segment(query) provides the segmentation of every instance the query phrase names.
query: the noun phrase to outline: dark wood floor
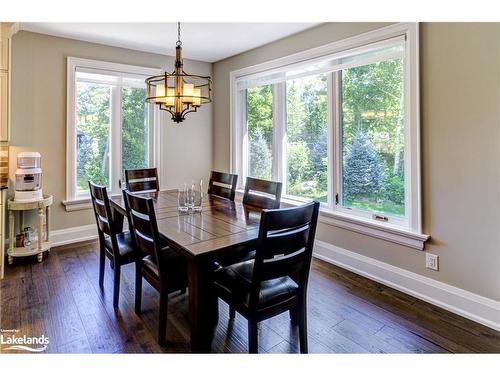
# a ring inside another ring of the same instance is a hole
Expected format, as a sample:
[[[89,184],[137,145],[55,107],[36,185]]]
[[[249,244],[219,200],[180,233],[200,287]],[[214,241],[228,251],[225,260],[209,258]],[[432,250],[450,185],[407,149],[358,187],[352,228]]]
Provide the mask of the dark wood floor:
[[[106,270],[105,293],[98,288],[98,260],[96,242],[74,246],[54,249],[43,263],[24,262],[7,268],[6,277],[1,281],[0,296],[0,329],[20,329],[19,334],[34,336],[45,334],[50,340],[47,352],[78,353],[131,353],[188,352],[189,333],[187,295],[172,294],[169,307],[167,336],[169,345],[164,348],[157,346],[156,339],[158,301],[157,292],[144,282],[143,312],[140,317],[133,312],[134,265],[125,266],[122,272],[120,304],[116,311],[112,306],[112,274],[108,264]],[[500,333],[397,291],[335,266],[315,259],[310,278],[308,298],[309,350],[314,353],[438,353],[500,352]],[[287,313],[259,324],[259,350],[263,353],[298,353],[298,329],[291,325]],[[220,319],[213,345],[213,352],[247,353],[247,321],[238,314],[234,322],[228,322],[228,308],[220,301]]]

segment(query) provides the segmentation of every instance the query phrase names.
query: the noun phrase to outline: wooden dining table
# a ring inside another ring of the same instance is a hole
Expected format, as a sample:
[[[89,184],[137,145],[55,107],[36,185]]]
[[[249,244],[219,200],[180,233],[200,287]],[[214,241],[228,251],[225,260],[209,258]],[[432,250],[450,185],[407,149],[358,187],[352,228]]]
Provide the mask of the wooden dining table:
[[[191,353],[209,353],[211,349],[212,338],[218,321],[218,301],[211,289],[211,274],[213,270],[214,261],[219,261],[237,251],[250,251],[257,240],[261,210],[241,203],[209,195],[204,200],[201,211],[180,212],[178,208],[177,191],[162,191],[158,192],[138,194],[153,199],[160,234],[165,238],[173,249],[186,258],[187,262],[189,301],[190,341]],[[125,207],[122,196],[111,197],[111,206],[114,212],[116,222],[121,226],[126,215]]]

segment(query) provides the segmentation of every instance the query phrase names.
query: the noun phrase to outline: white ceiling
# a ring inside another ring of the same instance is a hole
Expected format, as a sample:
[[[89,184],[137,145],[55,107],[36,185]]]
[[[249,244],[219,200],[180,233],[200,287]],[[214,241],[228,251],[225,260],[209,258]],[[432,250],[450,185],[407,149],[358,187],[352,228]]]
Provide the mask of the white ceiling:
[[[312,27],[319,23],[181,23],[181,37],[184,57],[201,61],[214,62],[266,44]],[[177,23],[52,23],[36,22],[34,23],[20,23],[20,29],[40,33],[86,41],[143,51],[169,55],[175,55],[175,43],[177,39]]]

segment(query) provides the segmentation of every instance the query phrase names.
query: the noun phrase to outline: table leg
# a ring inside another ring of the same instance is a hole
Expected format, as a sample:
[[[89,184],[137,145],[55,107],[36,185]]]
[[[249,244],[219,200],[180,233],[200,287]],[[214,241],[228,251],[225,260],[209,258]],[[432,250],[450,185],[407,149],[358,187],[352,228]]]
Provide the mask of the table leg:
[[[46,241],[50,241],[50,217],[51,219],[50,213],[51,211],[50,206],[47,206],[46,209]]]
[[[13,253],[15,240],[14,230],[15,223],[14,212],[11,210],[9,210],[9,252],[8,250],[9,255]],[[9,264],[13,264],[10,261],[11,256],[9,259]]]
[[[213,336],[218,320],[218,302],[217,298],[212,291],[209,273],[210,268],[202,263],[195,259],[188,259],[188,266],[189,305],[191,349],[191,353],[210,353]]]
[[[20,210],[22,211],[19,211],[19,228],[21,232],[24,228],[24,211]]]
[[[39,206],[38,211],[38,243],[37,245],[39,253],[37,258],[38,262],[41,262],[43,258],[42,250],[43,234],[43,208]]]

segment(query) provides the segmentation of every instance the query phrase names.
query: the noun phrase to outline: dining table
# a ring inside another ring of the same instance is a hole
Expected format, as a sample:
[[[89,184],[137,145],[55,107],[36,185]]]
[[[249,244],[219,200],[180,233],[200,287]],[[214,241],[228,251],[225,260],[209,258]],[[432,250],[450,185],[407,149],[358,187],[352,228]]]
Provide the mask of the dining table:
[[[154,204],[159,233],[168,243],[171,248],[176,251],[186,259],[188,278],[189,321],[190,325],[190,348],[192,353],[210,353],[213,336],[218,322],[218,300],[212,291],[212,275],[214,271],[214,263],[231,256],[236,252],[247,251],[254,249],[257,241],[260,221],[261,209],[208,194],[204,198],[200,211],[195,211],[191,209],[187,212],[178,211],[178,194],[176,190],[141,193],[136,195],[152,198]],[[122,226],[126,211],[123,196],[115,196],[110,198],[110,202],[117,225]]]

